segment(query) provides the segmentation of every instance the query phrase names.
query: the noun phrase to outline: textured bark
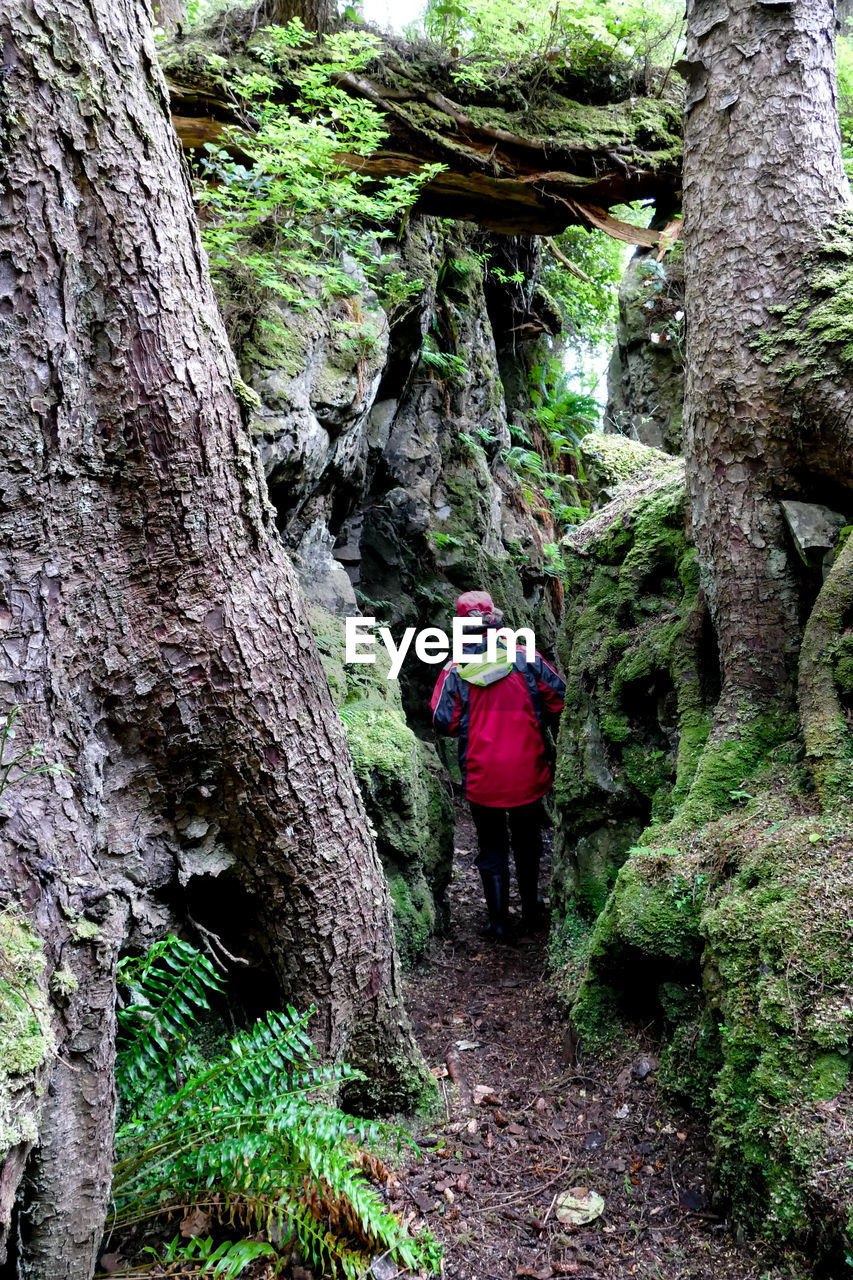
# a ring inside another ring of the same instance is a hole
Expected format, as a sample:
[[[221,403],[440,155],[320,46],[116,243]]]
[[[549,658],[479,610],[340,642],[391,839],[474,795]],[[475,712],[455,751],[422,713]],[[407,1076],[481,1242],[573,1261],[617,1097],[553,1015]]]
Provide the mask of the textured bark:
[[[336,6],[332,0],[261,0],[256,9],[259,25],[273,24],[283,25],[296,18],[300,19],[307,30],[321,33],[329,31],[334,27],[336,16]]]
[[[4,827],[0,890],[23,901],[45,942],[51,967],[66,963],[79,976],[79,989],[55,1014],[58,1051],[25,1225],[22,1273],[43,1280],[86,1280],[103,1219],[112,1133],[113,973],[121,946],[143,944],[191,914],[256,965],[259,1003],[319,1004],[315,1034],[323,1052],[353,1056],[404,1101],[423,1086],[424,1073],[402,1008],[388,897],[327,686],[233,390],[234,369],[211,290],[144,0],[0,0],[3,113],[0,282],[0,416],[4,425],[0,450],[0,712],[23,705],[21,736],[74,770],[74,777],[37,777],[15,788]]]
[[[169,31],[180,26],[185,22],[187,14],[187,7],[186,0],[154,0],[154,13],[156,25],[165,31]]]
[[[795,663],[802,627],[800,590],[784,534],[777,498],[799,495],[802,439],[792,416],[793,403],[772,365],[763,363],[752,345],[772,309],[791,297],[802,279],[801,260],[847,201],[837,120],[834,63],[834,17],[830,0],[797,0],[796,4],[756,3],[752,0],[691,0],[688,10],[687,88],[684,179],[684,222],[688,335],[685,411],[685,440],[693,522],[708,597],[719,639],[724,686],[712,740],[745,734],[760,714],[775,718],[793,709]]]

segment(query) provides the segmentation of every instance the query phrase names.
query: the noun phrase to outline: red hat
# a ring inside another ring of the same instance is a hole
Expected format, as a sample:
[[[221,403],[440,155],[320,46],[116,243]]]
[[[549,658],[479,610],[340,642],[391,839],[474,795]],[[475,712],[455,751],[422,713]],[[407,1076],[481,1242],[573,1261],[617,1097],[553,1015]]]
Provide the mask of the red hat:
[[[456,608],[458,616],[465,617],[476,615],[481,617],[486,624],[494,622],[495,608],[491,596],[485,591],[470,591],[458,596]]]

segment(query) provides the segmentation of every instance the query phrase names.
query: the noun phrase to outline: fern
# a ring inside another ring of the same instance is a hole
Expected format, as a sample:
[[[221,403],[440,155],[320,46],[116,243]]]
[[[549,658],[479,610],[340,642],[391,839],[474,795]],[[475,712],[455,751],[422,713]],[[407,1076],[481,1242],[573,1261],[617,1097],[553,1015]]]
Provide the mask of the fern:
[[[208,994],[224,990],[222,979],[210,961],[192,945],[172,936],[154,945],[144,958],[125,957],[118,965],[117,982],[127,992],[127,1003],[117,1011],[118,1028],[116,1078],[124,1110],[132,1110],[154,1085],[171,1084],[181,1048],[186,1048],[190,1030],[197,1021],[199,1010],[209,1010]]]
[[[354,1118],[330,1104],[329,1097],[345,1082],[363,1077],[346,1064],[321,1064],[306,1029],[313,1010],[301,1015],[289,1007],[285,1013],[271,1013],[232,1039],[228,1052],[190,1071],[185,1083],[164,1093],[149,1092],[147,1105],[138,1105],[117,1133],[113,1190],[115,1227],[129,1227],[175,1208],[200,1207],[223,1220],[271,1235],[286,1247],[298,1246],[317,1268],[330,1267],[353,1279],[363,1274],[369,1255],[387,1252],[406,1268],[437,1267],[440,1255],[432,1236],[411,1237],[386,1205],[366,1174],[382,1164],[368,1152],[379,1140],[417,1148],[403,1130],[385,1123]],[[172,1045],[185,1035],[198,1009],[207,1007],[207,991],[222,988],[215,971],[193,962],[200,954],[171,938],[146,965],[131,970],[137,992],[144,992],[150,1017],[133,1025],[119,1052],[135,1064],[119,1061],[119,1079],[129,1080],[137,1098],[147,1069],[158,1082],[163,1078],[170,1041],[162,1032],[164,1007],[168,1009]],[[142,1045],[146,1031],[160,1038],[149,1053]],[[152,1012],[152,993],[164,997]]]
[[[441,351],[432,335],[428,334],[425,338],[420,354],[421,359],[425,365],[434,370],[440,378],[446,378],[453,382],[464,383],[470,372],[468,367],[463,358],[457,355]]]
[[[225,1241],[215,1246],[212,1237],[198,1237],[184,1241],[177,1235],[162,1253],[150,1246],[143,1251],[153,1256],[154,1260],[162,1266],[177,1262],[200,1262],[199,1275],[212,1276],[214,1280],[235,1280],[250,1263],[261,1257],[277,1257],[275,1249],[267,1243],[247,1240]]]

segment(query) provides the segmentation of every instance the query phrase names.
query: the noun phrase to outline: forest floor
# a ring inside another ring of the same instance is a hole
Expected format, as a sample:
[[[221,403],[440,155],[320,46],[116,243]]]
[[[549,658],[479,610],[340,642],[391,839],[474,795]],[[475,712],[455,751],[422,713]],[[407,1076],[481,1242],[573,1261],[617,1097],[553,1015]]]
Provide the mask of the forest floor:
[[[396,1208],[404,1199],[444,1245],[446,1280],[511,1280],[515,1277],[575,1276],[580,1280],[736,1280],[773,1280],[810,1274],[794,1257],[772,1254],[767,1246],[736,1242],[727,1224],[712,1210],[707,1178],[710,1149],[700,1120],[676,1108],[656,1085],[657,1046],[649,1033],[637,1032],[618,1060],[602,1063],[585,1058],[566,1035],[566,1018],[547,982],[547,932],[514,948],[481,939],[484,914],[470,821],[460,816],[450,897],[451,935],[434,941],[425,960],[408,975],[407,1002],[423,1052],[440,1081],[446,1117],[420,1138],[424,1157],[401,1169]],[[560,1221],[563,1193],[577,1187],[603,1197],[603,1213],[584,1227]]]

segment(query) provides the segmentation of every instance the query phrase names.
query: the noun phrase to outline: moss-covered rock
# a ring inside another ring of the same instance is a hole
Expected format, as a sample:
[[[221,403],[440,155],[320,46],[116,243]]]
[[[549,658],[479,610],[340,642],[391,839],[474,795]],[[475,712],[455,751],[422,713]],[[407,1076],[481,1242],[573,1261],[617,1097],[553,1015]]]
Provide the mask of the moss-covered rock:
[[[637,849],[632,850],[616,878],[614,887],[594,926],[589,944],[587,962],[572,1001],[571,1021],[589,1048],[602,1052],[619,1038],[625,1020],[643,1020],[673,1013],[673,989],[696,982],[702,945],[699,929],[700,912],[707,890],[708,876],[696,859],[675,849]]]
[[[43,1069],[53,1049],[53,1036],[50,1027],[50,1011],[44,983],[45,959],[41,942],[25,919],[10,909],[0,912],[0,1160],[16,1144],[36,1141],[38,1131],[34,1100],[38,1093]]]
[[[309,615],[330,685],[345,730],[354,768],[386,873],[393,906],[398,949],[404,962],[411,963],[423,950],[432,935],[444,926],[446,913],[445,893],[451,874],[453,843],[453,813],[442,770],[434,749],[416,737],[406,723],[397,682],[388,679],[389,659],[383,647],[377,646],[375,665],[344,666],[344,626],[341,620],[316,606]]]
[[[553,888],[557,904],[576,896],[590,914],[601,911],[628,848],[637,841],[649,822],[665,823],[689,788],[708,730],[712,689],[702,668],[708,628],[699,596],[698,568],[688,532],[682,465],[661,452],[617,436],[595,436],[585,447],[598,484],[616,495],[611,502],[563,540],[563,557],[566,568],[566,611],[558,649],[568,688],[560,734],[556,786],[557,828]]]
[[[813,813],[789,751],[779,750],[752,784],[754,796],[739,811],[701,826],[681,847],[632,849],[589,938],[573,991],[572,1023],[591,1049],[606,1052],[630,1020],[656,1021],[665,1040],[661,1061],[661,1084],[708,1114],[714,1146],[714,1187],[720,1204],[750,1230],[809,1247],[827,1259],[851,1250],[848,1219],[853,1212],[853,1091],[849,1082],[853,1049],[853,960],[850,907],[853,896],[853,819],[848,811],[821,817]]]

